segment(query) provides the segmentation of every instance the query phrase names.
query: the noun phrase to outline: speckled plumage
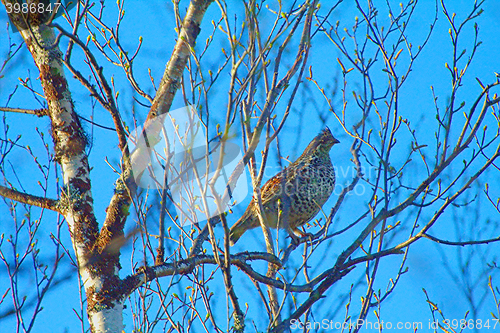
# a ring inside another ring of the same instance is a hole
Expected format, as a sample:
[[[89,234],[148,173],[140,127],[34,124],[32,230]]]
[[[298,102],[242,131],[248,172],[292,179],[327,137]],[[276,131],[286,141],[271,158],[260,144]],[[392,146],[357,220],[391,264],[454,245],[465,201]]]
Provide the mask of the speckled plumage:
[[[293,238],[293,232],[300,232],[296,229],[314,218],[333,191],[335,184],[335,172],[329,154],[331,147],[340,141],[336,140],[327,127],[317,136],[310,143],[299,158],[282,171],[267,181],[261,189],[261,194],[264,211],[264,220],[269,227],[277,228],[279,209],[283,211],[279,223],[279,228],[285,228]],[[231,245],[238,241],[242,234],[246,231],[260,226],[257,214],[256,200],[252,199],[244,214],[232,227],[230,231]],[[283,188],[285,196],[283,196]]]

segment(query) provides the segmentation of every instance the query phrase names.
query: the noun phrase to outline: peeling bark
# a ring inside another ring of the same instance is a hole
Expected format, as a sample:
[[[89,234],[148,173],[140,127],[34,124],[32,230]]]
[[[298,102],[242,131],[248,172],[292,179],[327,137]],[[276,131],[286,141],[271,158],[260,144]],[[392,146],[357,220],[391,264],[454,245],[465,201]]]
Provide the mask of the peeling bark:
[[[152,106],[148,116],[148,120],[152,119],[158,116],[169,112],[173,99],[180,85],[181,78],[188,59],[191,53],[191,48],[194,47],[196,39],[200,31],[201,22],[209,5],[214,1],[212,0],[192,0],[185,16],[180,34],[171,57],[167,65]]]
[[[51,124],[51,131],[56,159],[61,166],[64,186],[61,193],[58,208],[67,221],[81,276],[86,291],[88,306],[87,312],[91,326],[93,332],[116,332],[121,330],[123,302],[120,298],[107,298],[105,294],[119,284],[118,271],[120,267],[117,262],[105,260],[89,262],[98,236],[98,225],[94,215],[88,159],[85,149],[87,144],[87,139],[75,110],[62,65],[62,54],[55,42],[55,36],[53,30],[44,24],[38,24],[43,20],[35,15],[31,15],[27,24],[29,28],[23,29],[22,23],[16,25],[28,48],[40,73],[40,80],[48,106],[47,114],[50,118]],[[23,22],[22,18],[11,13],[10,17],[13,23]]]
[[[62,169],[64,186],[61,195],[60,209],[67,220],[79,261],[84,264],[97,234],[97,223],[94,216],[88,160],[85,150],[87,139],[74,108],[67,82],[64,73],[61,60],[62,52],[54,45],[55,37],[52,29],[44,25],[32,26],[28,29],[19,30],[40,72],[40,79],[48,105],[48,112],[51,122],[51,129],[55,155]]]
[[[149,120],[169,112],[174,97],[180,85],[181,78],[192,48],[200,31],[200,25],[207,9],[214,0],[192,0],[185,16],[180,34],[164,73],[152,106],[148,115],[144,129],[148,134],[153,136],[160,130],[147,125],[156,123]],[[124,166],[125,170],[116,184],[115,193],[107,209],[107,215],[101,232],[101,236],[98,242],[99,252],[104,251],[114,239],[123,237],[123,228],[125,224],[131,202],[131,198],[135,193],[136,186],[131,168],[135,156],[131,156],[128,164]],[[144,156],[143,152],[137,150],[134,155]]]
[[[128,294],[123,287],[123,281],[119,278],[120,262],[120,246],[112,246],[123,239],[123,231],[131,203],[131,198],[136,189],[129,161],[125,161],[124,172],[117,182],[115,193],[107,210],[107,216],[100,233],[93,209],[93,200],[89,174],[90,170],[86,151],[87,139],[75,110],[63,68],[62,54],[57,44],[53,29],[46,25],[47,17],[41,14],[26,15],[10,13],[9,17],[18,29],[28,48],[40,73],[40,80],[48,106],[46,114],[50,117],[55,157],[62,169],[64,186],[60,195],[59,201],[34,197],[25,197],[41,206],[60,211],[67,221],[80,272],[87,297],[87,313],[92,332],[120,332],[123,328],[123,301]],[[212,0],[191,1],[179,39],[166,68],[163,79],[148,117],[153,118],[157,115],[168,112],[178,87],[191,50],[200,31],[200,23],[208,7]],[[19,199],[15,191],[6,188],[4,192]]]

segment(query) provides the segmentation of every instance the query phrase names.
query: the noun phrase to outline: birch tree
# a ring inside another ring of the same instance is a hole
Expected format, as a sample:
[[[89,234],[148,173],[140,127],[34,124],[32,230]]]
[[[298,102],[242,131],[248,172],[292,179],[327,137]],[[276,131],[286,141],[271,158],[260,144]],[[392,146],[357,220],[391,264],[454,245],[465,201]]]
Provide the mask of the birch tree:
[[[500,154],[498,74],[489,71],[471,83],[468,74],[481,48],[481,35],[477,23],[483,12],[483,2],[472,2],[458,17],[444,1],[430,5],[411,0],[401,4],[352,1],[354,17],[342,17],[343,1],[325,2],[314,0],[286,2],[197,0],[164,4],[170,16],[157,28],[175,32],[175,40],[156,47],[174,46],[163,60],[164,72],[137,71],[148,35],[138,37],[132,49],[130,40],[124,40],[123,26],[131,22],[142,25],[147,21],[130,2],[65,2],[1,0],[11,25],[1,39],[7,47],[0,76],[19,76],[18,85],[2,87],[3,130],[0,165],[4,216],[1,223],[0,258],[3,264],[0,316],[16,322],[17,331],[33,331],[47,293],[58,293],[57,286],[71,280],[81,287],[80,301],[81,309],[75,310],[83,332],[224,331],[260,331],[281,332],[296,328],[319,329],[311,324],[328,318],[328,325],[363,322],[373,311],[378,322],[386,299],[399,294],[398,284],[410,267],[407,260],[415,243],[428,242],[450,247],[493,249],[499,239],[498,212],[498,158]],[[331,152],[339,180],[334,194],[298,241],[291,241],[285,232],[270,230],[262,217],[261,229],[247,235],[234,248],[229,245],[229,229],[245,209],[235,198],[248,184],[248,197],[260,198],[262,183],[296,159],[310,138],[327,125],[343,143],[345,154]],[[433,101],[434,109],[417,110],[406,98],[414,72],[437,29],[438,19],[447,24],[448,60],[437,65],[448,69],[448,91],[425,88],[413,95]],[[173,114],[175,102],[185,105],[203,138],[201,155],[195,155],[195,146],[185,147],[189,157],[179,165],[184,171],[173,174],[172,138],[185,139]],[[459,238],[439,236],[438,226],[454,225],[448,214],[465,215],[484,210],[473,219],[480,232],[461,232]],[[480,285],[492,287],[488,294],[499,312],[499,293],[495,286],[495,254],[486,253]],[[99,181],[91,161],[104,159],[116,177],[112,190]],[[97,128],[113,133],[114,151],[93,151],[93,142],[100,140]],[[424,33],[415,34],[414,16],[421,8],[431,14]],[[425,294],[431,307],[428,316],[450,327],[434,298]],[[10,128],[9,122],[23,122],[32,144]],[[176,196],[173,177],[187,193],[196,185],[201,195]],[[20,58],[24,54],[35,64],[28,79]],[[43,118],[51,130],[44,131],[33,125],[34,115]],[[21,288],[30,278],[35,280],[35,296]],[[107,123],[94,121],[95,112],[107,113]],[[35,177],[18,177],[18,171],[26,166]],[[107,207],[103,216],[94,207],[106,200]],[[229,154],[238,156],[226,175]],[[29,165],[22,165],[16,154],[30,157]],[[473,302],[469,294],[476,317],[483,302]],[[349,325],[349,332],[364,330],[364,325]],[[91,103],[77,100],[74,96],[90,96]],[[131,98],[125,101],[119,94],[129,90]],[[64,273],[63,264],[76,268]],[[169,131],[163,124],[169,121],[173,124]],[[18,98],[23,90],[30,98]]]

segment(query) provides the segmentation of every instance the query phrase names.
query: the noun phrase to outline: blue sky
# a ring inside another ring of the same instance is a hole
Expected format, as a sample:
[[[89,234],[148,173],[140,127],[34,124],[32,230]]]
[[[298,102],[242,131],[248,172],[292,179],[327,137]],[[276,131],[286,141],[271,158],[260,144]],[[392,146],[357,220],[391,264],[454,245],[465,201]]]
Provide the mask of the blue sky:
[[[460,248],[439,246],[423,239],[412,246],[406,265],[410,269],[401,279],[394,293],[382,305],[382,318],[386,321],[395,322],[420,321],[426,325],[431,317],[422,288],[426,290],[431,298],[450,319],[462,319],[470,307],[461,289],[467,282],[456,280],[450,272],[459,275],[461,264],[470,253],[471,286],[480,285],[473,294],[478,298],[482,297],[488,279],[481,273],[498,252],[499,245]],[[421,133],[422,144],[434,145],[435,109],[431,90],[433,86],[442,108],[449,96],[451,78],[444,64],[449,61],[452,50],[448,33],[449,25],[439,8],[439,16],[434,32],[421,56],[415,64],[408,82],[401,92],[401,112]],[[127,14],[121,30],[124,48],[135,51],[140,35],[144,37],[142,49],[134,68],[139,83],[149,94],[154,95],[147,73],[149,67],[157,85],[175,42],[174,21],[170,3],[154,2],[145,6],[138,2],[127,2]],[[351,141],[328,110],[321,96],[311,83],[305,82],[310,92],[301,96],[280,139],[281,154],[293,161],[323,126],[318,120],[318,113],[326,118],[326,123],[341,143],[332,149],[331,156],[337,170],[337,184],[347,184],[352,168],[349,150]],[[483,42],[464,82],[458,98],[470,105],[480,91],[476,77],[486,84],[495,80],[495,72],[500,72],[500,46],[497,41],[500,23],[496,17],[500,7],[499,1],[486,1],[483,14],[477,20],[479,27],[479,38]],[[120,157],[114,132],[83,123],[92,141],[90,159],[96,217],[102,223],[116,176],[106,162],[105,157],[116,167]],[[432,230],[431,234],[449,240],[485,238],[498,235],[500,218],[482,196],[476,200],[481,207],[479,216],[466,209],[449,210]],[[37,331],[63,331],[65,327],[71,332],[77,331],[77,319],[71,308],[79,309],[77,278],[72,279],[57,288],[46,298],[44,309],[37,320]],[[341,56],[323,35],[313,39],[309,62],[315,78],[320,84],[333,86],[341,71],[336,59]],[[23,48],[0,80],[0,105],[5,106],[20,77],[30,76],[38,91],[37,71],[28,52]],[[42,147],[34,128],[46,133],[45,139],[50,144],[48,119],[25,115],[5,114],[11,136],[22,134],[22,144],[31,146],[34,151]],[[131,111],[135,111],[139,120],[144,119],[148,109],[132,101],[133,92],[119,68],[108,66],[104,70],[107,77],[113,76],[120,91],[119,108],[132,128]],[[111,117],[98,106],[94,108],[87,91],[83,90],[76,81],[70,80],[70,86],[77,111],[83,116],[103,125],[112,127]],[[408,34],[415,44],[421,43],[427,32],[433,16],[434,5],[432,1],[422,1],[417,8]],[[14,150],[9,157],[27,189],[36,193],[39,189],[36,184],[37,170],[33,166],[31,157],[22,150]],[[362,277],[363,265],[359,265],[357,269],[329,290],[327,298],[316,305],[317,314],[328,313],[328,309],[337,297],[346,293],[350,285]],[[328,244],[328,255],[334,258],[316,258],[319,267],[327,267],[364,226],[357,227]],[[367,192],[362,195],[349,197],[336,219],[333,228],[339,231],[353,219],[352,212],[359,211],[358,201],[366,198],[370,187],[365,184]],[[383,259],[375,287],[384,291],[390,278],[394,277],[402,257],[394,256]],[[41,108],[26,89],[19,86],[8,106],[12,107]],[[345,2],[333,13],[332,22],[339,20],[341,26],[352,27],[355,14],[350,2]],[[247,235],[232,251],[261,250],[266,248],[257,230]],[[214,3],[205,16],[197,47],[201,49],[212,30],[211,21],[218,18],[219,10]],[[462,19],[472,6],[472,1],[454,1],[447,5],[448,11],[457,13],[457,20]],[[7,51],[6,34],[6,13],[0,11],[0,53],[3,58]],[[496,310],[490,294],[476,317],[485,321]],[[471,23],[465,29],[460,46],[470,51],[474,28]],[[209,101],[211,105],[227,105],[225,85],[221,84],[215,97]],[[234,213],[228,217],[231,225],[242,214],[251,196],[235,207]],[[483,189],[485,181],[498,182],[498,171],[486,173],[477,184]],[[116,16],[116,6],[114,2],[108,5],[104,18],[113,23]],[[233,277],[249,288],[253,288],[249,279],[234,269]],[[353,296],[353,306],[356,310],[366,286],[362,285]],[[416,164],[410,168],[416,181],[425,170]],[[206,58],[215,61],[221,58],[216,45]],[[269,168],[279,170],[274,150],[270,155]],[[131,272],[125,248],[123,276]],[[54,231],[54,225],[44,225],[40,232],[45,236]],[[255,301],[255,297],[236,287],[243,299]],[[353,75],[348,89],[355,90],[360,80]],[[9,233],[9,221],[1,222],[1,233]],[[178,95],[171,108],[182,107],[184,102]],[[401,149],[394,159],[401,160],[407,157],[405,149]],[[374,73],[374,78],[385,84],[383,72]],[[70,249],[67,228],[63,226],[63,238]],[[422,217],[422,225],[435,211],[429,210]],[[1,324],[10,328],[15,323],[12,317]],[[329,209],[336,201],[335,195],[324,205]],[[54,217],[48,213],[43,223],[50,224]],[[454,221],[465,221],[460,232]],[[128,230],[134,227],[134,219],[129,218]],[[260,319],[258,313],[249,313],[254,320]],[[19,35],[11,34],[13,40],[19,44]],[[275,111],[282,115],[285,103]],[[51,186],[50,196],[55,197],[55,186]],[[332,100],[339,106],[340,94]],[[220,308],[224,311],[226,300],[221,300]],[[375,321],[372,311],[367,319]],[[469,229],[468,222],[478,221]],[[75,59],[82,59],[76,50]],[[6,213],[6,207],[2,206],[2,214]],[[6,281],[2,275],[0,286]]]

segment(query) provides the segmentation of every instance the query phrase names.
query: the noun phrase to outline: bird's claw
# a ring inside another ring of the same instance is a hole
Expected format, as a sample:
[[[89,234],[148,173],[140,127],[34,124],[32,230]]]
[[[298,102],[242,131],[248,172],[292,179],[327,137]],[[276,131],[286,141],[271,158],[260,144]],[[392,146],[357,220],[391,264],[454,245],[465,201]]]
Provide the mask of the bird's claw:
[[[292,242],[294,245],[298,245],[300,244],[299,237],[297,237],[293,231],[293,230],[287,228],[287,231],[289,235],[292,240]]]
[[[292,240],[292,244],[297,245],[301,244],[300,243],[300,238],[295,235],[296,234],[291,233],[290,236]]]
[[[306,238],[311,242],[312,242],[314,235],[312,233],[306,232],[307,233],[302,233],[302,238]]]
[[[307,241],[307,240],[311,242],[313,241],[314,235],[313,234],[308,232],[304,232],[300,230],[297,229],[295,230],[299,235],[300,233],[300,237],[297,236],[293,231],[288,233],[290,236],[294,245],[298,245],[300,244],[302,239],[305,241]]]

